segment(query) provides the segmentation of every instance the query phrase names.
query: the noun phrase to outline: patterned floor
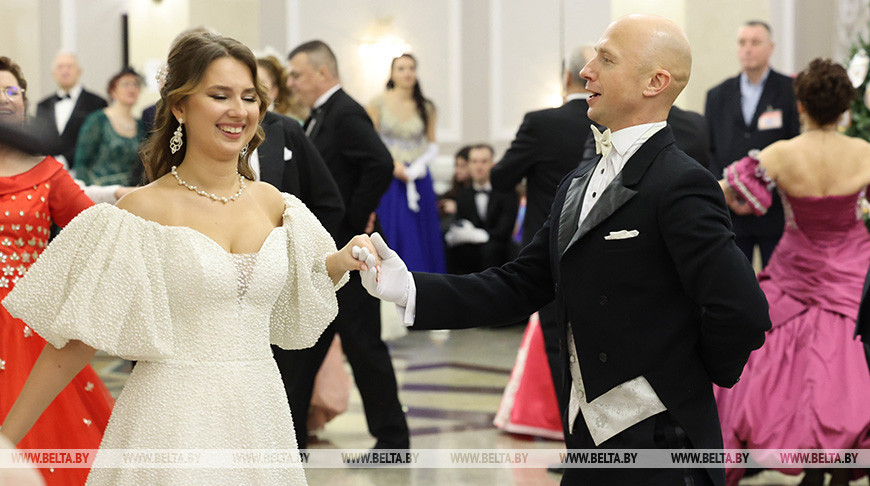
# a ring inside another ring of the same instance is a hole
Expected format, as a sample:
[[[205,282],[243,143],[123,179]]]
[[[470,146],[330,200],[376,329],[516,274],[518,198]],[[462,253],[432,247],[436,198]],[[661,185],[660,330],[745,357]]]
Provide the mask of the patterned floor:
[[[561,442],[531,439],[502,433],[491,425],[510,373],[523,332],[522,326],[496,329],[478,329],[458,331],[413,332],[389,342],[400,388],[400,399],[405,406],[411,434],[412,448],[423,449],[474,448],[501,449],[520,449],[533,448],[556,449],[564,446]],[[335,486],[477,484],[554,486],[559,484],[559,476],[541,469],[307,469],[310,484]],[[368,434],[360,398],[355,389],[351,393],[349,410],[333,420],[309,442],[311,448],[369,449],[375,442]],[[130,363],[99,354],[93,364],[113,394],[119,393],[130,371]],[[766,471],[740,483],[744,486],[797,485],[801,478]],[[867,478],[850,483],[854,486],[870,484]]]

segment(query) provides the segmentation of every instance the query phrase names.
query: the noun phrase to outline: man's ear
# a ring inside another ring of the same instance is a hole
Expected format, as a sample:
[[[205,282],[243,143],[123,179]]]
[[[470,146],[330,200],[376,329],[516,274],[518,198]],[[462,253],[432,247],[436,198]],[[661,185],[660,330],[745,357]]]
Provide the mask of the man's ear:
[[[648,83],[643,92],[643,95],[647,97],[652,97],[657,95],[666,90],[669,86],[671,82],[671,75],[667,70],[661,69],[656,69],[651,75]]]
[[[319,67],[318,66],[317,73],[324,79],[328,79],[330,76],[329,69],[326,64],[324,64]]]

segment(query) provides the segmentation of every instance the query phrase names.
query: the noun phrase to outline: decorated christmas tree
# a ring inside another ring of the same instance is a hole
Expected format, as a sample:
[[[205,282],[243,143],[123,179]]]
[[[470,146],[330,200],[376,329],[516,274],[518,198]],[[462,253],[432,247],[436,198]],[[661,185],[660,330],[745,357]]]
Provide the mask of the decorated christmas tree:
[[[868,108],[868,97],[870,93],[867,88],[870,63],[868,55],[870,47],[859,34],[857,43],[850,48],[850,61],[847,69],[849,77],[858,94],[851,107],[851,122],[846,130],[847,135],[858,137],[870,141],[870,108]]]
[[[853,100],[850,111],[851,119],[845,133],[850,136],[858,137],[870,142],[870,93],[868,89],[870,69],[870,56],[868,56],[870,45],[859,35],[856,43],[850,49],[850,60],[847,70],[850,80],[858,93],[855,100]],[[870,205],[865,196],[861,202],[861,207],[865,224],[870,231]]]

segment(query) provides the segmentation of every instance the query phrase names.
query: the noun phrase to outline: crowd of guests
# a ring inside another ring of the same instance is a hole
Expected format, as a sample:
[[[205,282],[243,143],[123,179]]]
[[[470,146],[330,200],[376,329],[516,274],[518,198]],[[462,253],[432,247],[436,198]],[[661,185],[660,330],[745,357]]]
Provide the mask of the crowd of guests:
[[[655,213],[667,230],[722,252],[716,268],[742,282],[757,250],[763,270],[753,284],[726,291],[711,283],[714,257],[672,242],[668,233],[652,251],[663,258],[654,268],[667,285],[634,289],[662,298],[648,306],[693,330],[696,314],[710,327],[733,319],[739,312],[715,299],[744,298],[746,315],[764,306],[756,301],[763,290],[770,316],[753,315],[734,345],[744,354],[725,357],[728,337],[716,336],[712,344],[678,342],[688,350],[707,345],[723,362],[697,364],[689,354],[681,365],[705,368],[685,373],[697,384],[716,383],[715,394],[671,390],[653,365],[625,379],[651,400],[650,413],[613,433],[575,422],[577,397],[590,387],[607,397],[594,375],[580,377],[577,365],[592,349],[587,322],[563,323],[570,308],[554,274],[554,292],[534,288],[480,322],[530,317],[519,360],[495,423],[506,431],[566,439],[572,446],[633,445],[640,426],[676,436],[667,447],[720,446],[707,422],[719,420],[726,448],[857,449],[870,447],[870,418],[865,409],[870,380],[862,345],[852,338],[870,257],[870,237],[854,212],[870,181],[870,144],[839,134],[836,123],[856,95],[843,67],[817,59],[794,79],[771,69],[771,27],[760,21],[748,21],[737,30],[741,73],[708,91],[704,116],[672,106],[688,78],[685,37],[666,21],[635,18],[611,25],[603,42],[619,55],[620,31],[654,25],[674,41],[657,51],[669,81],[646,103],[665,117],[628,136],[625,115],[594,108],[616,94],[596,92],[606,49],[584,46],[572,52],[563,74],[564,105],[527,114],[501,159],[489,143],[475,143],[456,151],[450,190],[436,195],[431,169],[439,154],[436,104],[423,95],[413,54],[393,58],[384,91],[364,107],[342,90],[337,58],[327,44],[313,40],[292,49],[285,63],[271,55],[256,59],[245,46],[201,28],[184,32],[172,44],[168,77],[161,81],[161,101],[136,120],[133,114],[143,84],[140,74],[127,67],[110,77],[105,100],[80,85],[81,68],[73,53],[59,53],[53,65],[57,91],[37,104],[35,119],[27,121],[27,81],[15,61],[0,56],[0,195],[5,211],[0,217],[0,298],[5,298],[48,245],[53,225],[64,226],[96,202],[115,203],[145,181],[155,188],[191,190],[190,197],[206,196],[231,209],[246,191],[285,218],[293,201],[275,202],[260,180],[301,201],[339,252],[319,240],[317,258],[326,258],[326,274],[336,286],[335,315],[300,347],[279,336],[272,339],[272,352],[292,414],[293,442],[305,449],[310,431],[346,408],[349,379],[340,356],[347,356],[376,448],[407,449],[411,442],[389,351],[381,336],[380,299],[389,300],[356,272],[340,279],[343,270],[368,269],[351,254],[350,242],[389,255],[387,243],[418,281],[417,327],[436,328],[425,303],[460,281],[436,279],[425,274],[474,274],[505,265],[505,274],[483,273],[504,290],[492,303],[533,283],[549,286],[550,269],[531,268],[556,248],[562,260],[576,241],[607,217],[587,208],[603,203],[614,211],[635,195],[613,195],[641,178],[629,159],[655,157],[643,149],[651,144],[667,152],[668,163],[699,179],[720,179],[721,193],[690,194],[702,202],[680,214]],[[60,394],[31,428],[12,407],[34,365],[45,343],[28,321],[19,319],[0,308],[0,418],[10,414],[19,447],[89,449],[98,446],[114,402],[83,356],[106,343],[96,338],[74,356],[84,369],[68,375],[71,384],[53,384]],[[120,203],[129,213],[155,216],[154,207],[167,207],[158,189],[146,189]],[[226,233],[212,238],[230,254],[257,252],[240,225],[229,225]],[[210,102],[239,115],[213,135],[204,129]],[[87,471],[70,469],[43,473],[49,484],[81,484]],[[546,230],[560,232],[572,216],[579,233],[545,248]],[[634,286],[609,273],[598,282],[571,281],[572,288],[588,290],[607,283]],[[674,198],[672,207],[681,207],[680,188],[663,192],[663,182],[639,195]],[[197,56],[208,57],[208,71],[177,79]],[[583,211],[569,217],[550,214],[554,203],[583,205]],[[602,293],[588,315],[607,321],[608,296]],[[686,409],[681,399],[719,407],[712,415]],[[56,427],[75,427],[87,431],[56,442]],[[629,249],[635,231],[604,236]],[[719,475],[691,473],[697,484],[720,484]],[[807,470],[802,485],[823,484],[820,470]],[[208,166],[229,168],[225,178],[208,179]],[[476,313],[471,311],[446,325],[464,328]],[[583,366],[604,370],[608,355],[601,349],[596,363]],[[727,483],[736,485],[746,470],[728,470]],[[849,470],[835,471],[831,484],[846,484]],[[680,232],[676,221],[682,218],[699,224]],[[228,224],[242,213],[227,211],[219,219]],[[450,309],[473,307],[474,294]],[[196,227],[159,214],[151,219]],[[204,215],[196,198],[188,210]],[[265,222],[249,216],[245,221],[262,228]],[[356,235],[384,235],[373,243]],[[541,402],[541,407],[518,407],[523,402]],[[219,90],[205,83],[220,78]],[[596,413],[582,405],[580,416]]]

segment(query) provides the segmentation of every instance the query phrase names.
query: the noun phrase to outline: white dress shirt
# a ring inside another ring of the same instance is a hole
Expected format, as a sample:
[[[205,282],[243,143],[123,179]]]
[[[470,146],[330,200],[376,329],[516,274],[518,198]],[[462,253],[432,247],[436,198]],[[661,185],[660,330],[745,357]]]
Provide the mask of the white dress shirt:
[[[739,77],[739,81],[741,100],[741,109],[744,121],[747,126],[751,125],[753,117],[763,92],[764,86],[770,72],[770,67],[764,73],[758,83],[753,84],[749,80],[747,75],[742,71]]]
[[[62,134],[71,116],[77,100],[83,89],[81,84],[77,84],[68,92],[58,90],[56,95],[65,98],[56,101],[54,106],[56,123],[58,134]],[[68,94],[69,98],[64,97]]]
[[[486,221],[488,205],[492,188],[491,183],[482,184],[472,183],[473,190],[476,191],[475,196],[475,204],[478,215],[482,221]]]

